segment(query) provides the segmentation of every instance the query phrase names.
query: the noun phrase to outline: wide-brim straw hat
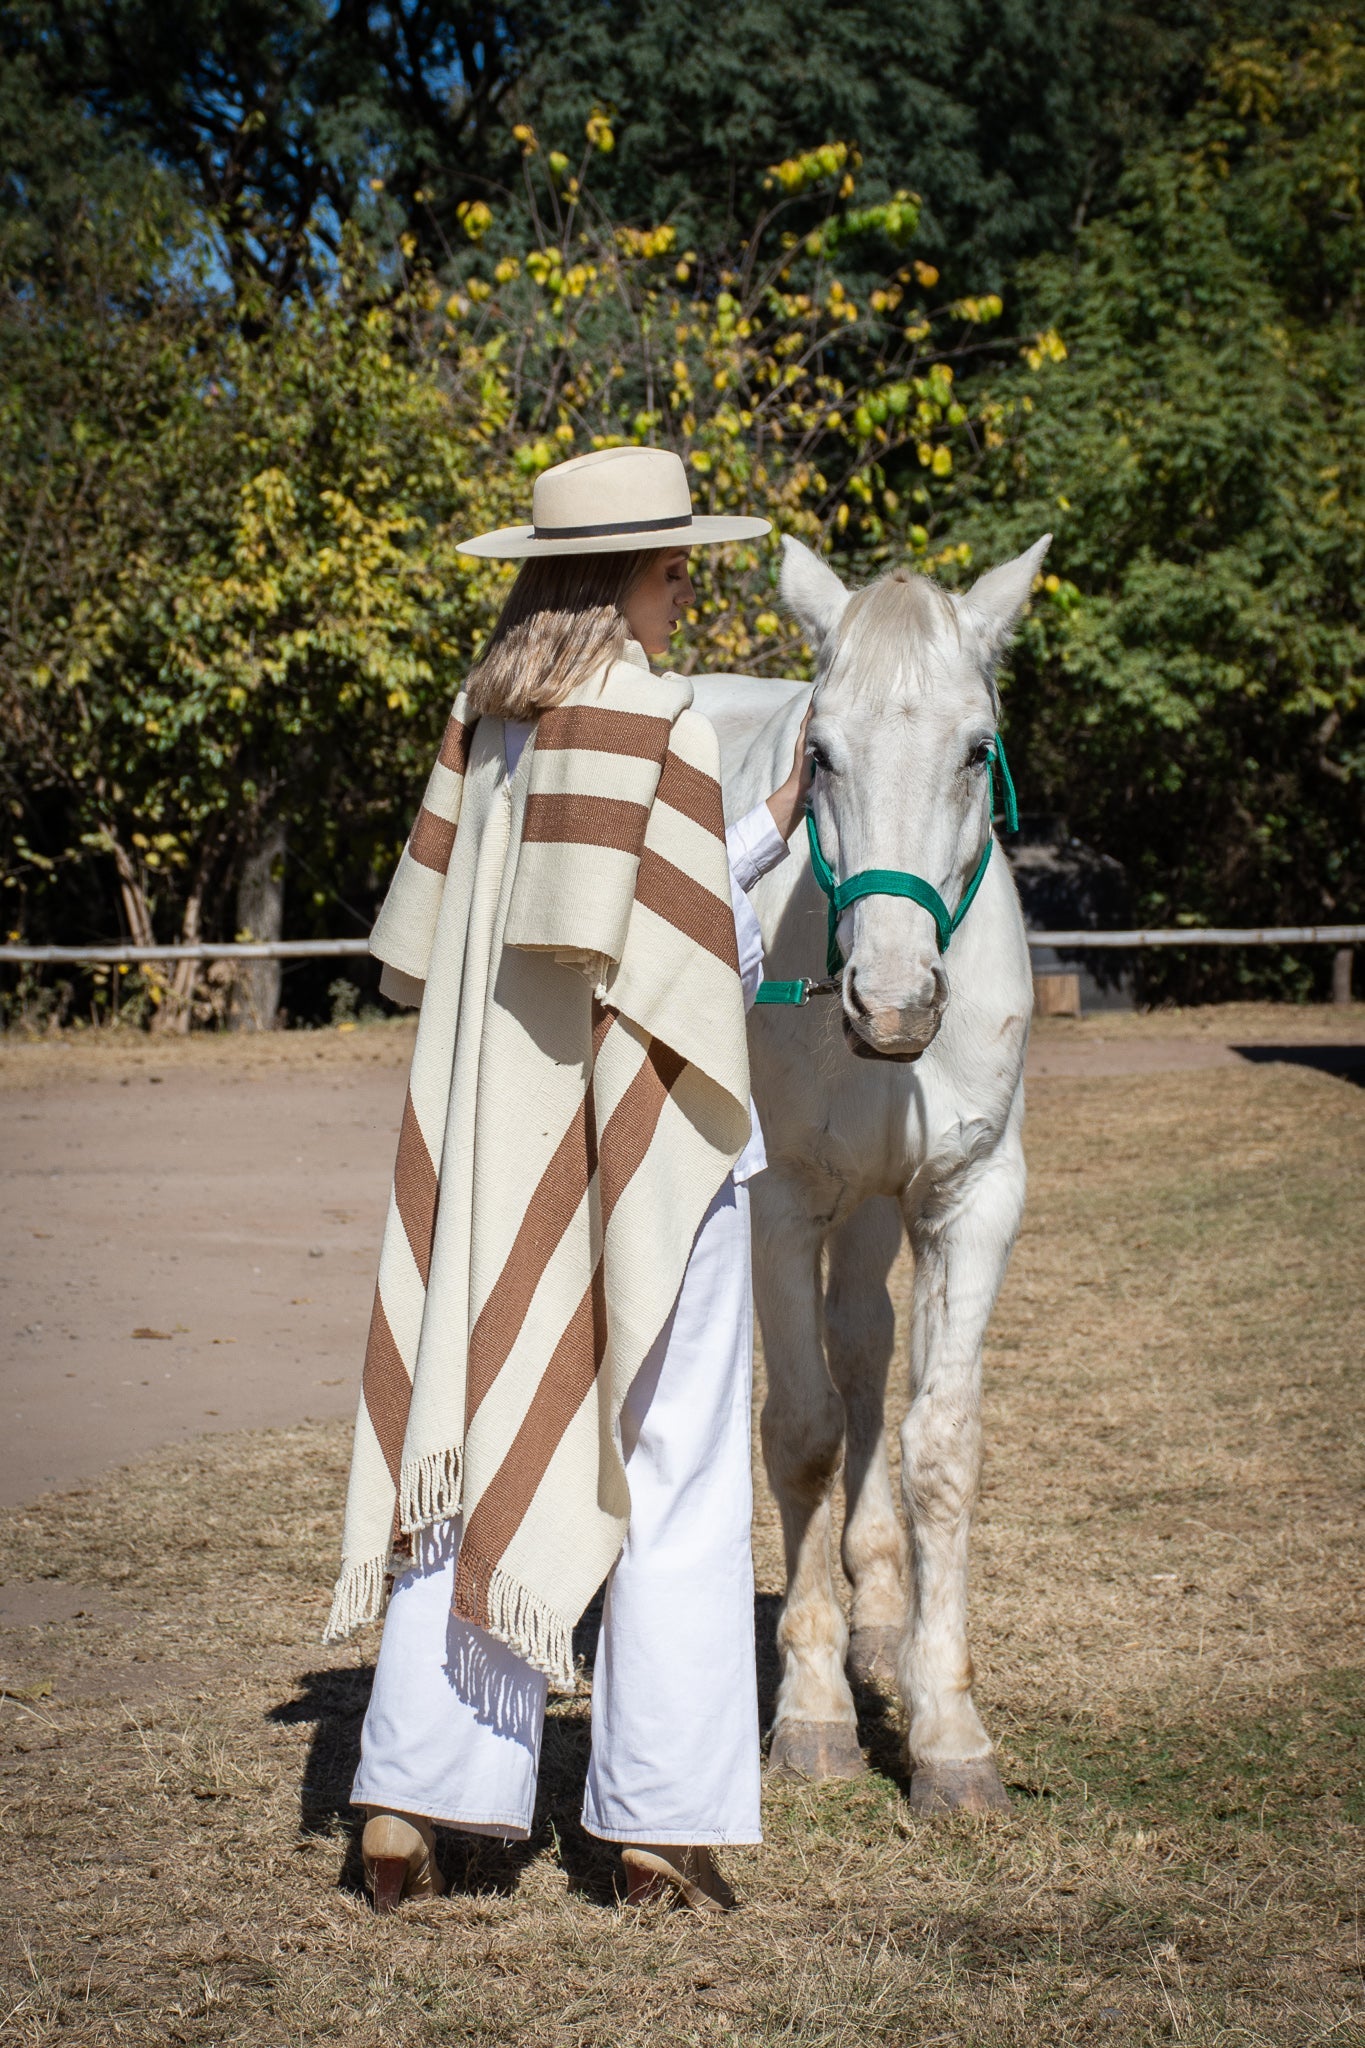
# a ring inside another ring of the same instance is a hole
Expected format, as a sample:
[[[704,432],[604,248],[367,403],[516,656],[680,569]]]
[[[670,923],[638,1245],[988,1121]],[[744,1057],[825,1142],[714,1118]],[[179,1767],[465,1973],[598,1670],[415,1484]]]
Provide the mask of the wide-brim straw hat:
[[[507,527],[461,542],[460,553],[499,559],[610,552],[676,546],[687,547],[756,538],[771,531],[770,522],[751,516],[694,516],[684,462],[673,451],[631,446],[606,449],[577,457],[542,472],[533,486],[532,525]]]

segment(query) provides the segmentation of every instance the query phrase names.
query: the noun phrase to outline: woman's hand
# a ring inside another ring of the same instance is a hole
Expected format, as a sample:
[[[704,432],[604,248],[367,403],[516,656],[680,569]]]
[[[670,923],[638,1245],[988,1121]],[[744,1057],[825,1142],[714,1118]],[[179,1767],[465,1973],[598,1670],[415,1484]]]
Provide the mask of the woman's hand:
[[[807,750],[807,733],[812,709],[808,709],[797,737],[791,770],[786,780],[766,801],[782,839],[788,840],[803,817],[814,773],[814,764]]]

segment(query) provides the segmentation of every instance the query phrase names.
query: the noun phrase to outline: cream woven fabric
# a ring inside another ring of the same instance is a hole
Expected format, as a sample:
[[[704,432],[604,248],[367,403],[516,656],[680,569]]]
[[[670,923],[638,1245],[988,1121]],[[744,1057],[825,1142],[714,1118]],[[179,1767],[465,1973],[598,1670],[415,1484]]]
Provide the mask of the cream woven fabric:
[[[616,1427],[623,1397],[675,1300],[696,1228],[750,1133],[747,1053],[714,729],[691,708],[690,684],[621,661],[541,718],[509,783],[500,720],[469,722],[461,696],[370,945],[406,987],[425,984],[364,1370],[338,1580],[326,1637],[337,1640],[380,1611],[394,1540],[462,1511],[465,1518],[454,1611],[499,1637],[561,1687],[573,1686],[572,1628],[619,1553],[630,1506]]]

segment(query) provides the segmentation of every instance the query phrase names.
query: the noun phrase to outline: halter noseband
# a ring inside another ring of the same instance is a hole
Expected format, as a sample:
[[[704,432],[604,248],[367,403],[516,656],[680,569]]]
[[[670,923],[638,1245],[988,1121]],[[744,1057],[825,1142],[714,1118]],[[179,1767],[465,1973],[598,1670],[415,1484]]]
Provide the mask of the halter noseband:
[[[988,867],[993,846],[994,768],[999,765],[1004,792],[1006,829],[1012,833],[1018,830],[1017,798],[1002,739],[997,732],[987,749],[988,794],[987,835],[979,860],[955,912],[950,913],[940,894],[926,879],[907,872],[887,869],[865,869],[839,884],[822,851],[813,810],[807,810],[806,823],[812,872],[828,902],[826,981],[763,981],[754,1000],[760,1004],[803,1005],[812,993],[835,993],[844,963],[836,935],[840,915],[850,904],[870,895],[899,896],[913,901],[929,912],[934,921],[939,952],[944,953],[975,898]]]

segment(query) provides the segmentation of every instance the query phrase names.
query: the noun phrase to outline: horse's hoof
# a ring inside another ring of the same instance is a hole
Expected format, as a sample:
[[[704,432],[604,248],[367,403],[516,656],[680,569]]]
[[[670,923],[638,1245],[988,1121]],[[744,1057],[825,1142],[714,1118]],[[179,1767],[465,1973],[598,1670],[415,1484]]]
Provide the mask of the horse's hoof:
[[[768,1768],[770,1776],[811,1780],[853,1779],[864,1774],[868,1767],[858,1744],[856,1727],[844,1722],[794,1722],[780,1723],[773,1731]]]
[[[1011,1806],[992,1757],[962,1762],[942,1762],[922,1764],[914,1768],[909,1797],[911,1811],[923,1817],[954,1811],[972,1813],[1008,1812]]]
[[[855,1684],[888,1693],[896,1692],[900,1630],[889,1626],[856,1627],[851,1632],[847,1662],[848,1675]]]

